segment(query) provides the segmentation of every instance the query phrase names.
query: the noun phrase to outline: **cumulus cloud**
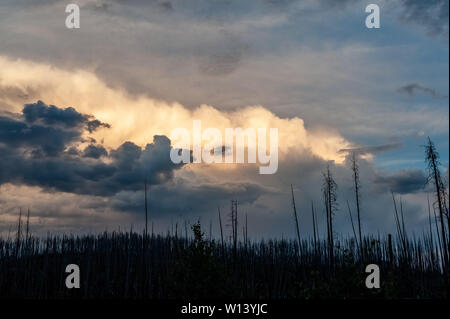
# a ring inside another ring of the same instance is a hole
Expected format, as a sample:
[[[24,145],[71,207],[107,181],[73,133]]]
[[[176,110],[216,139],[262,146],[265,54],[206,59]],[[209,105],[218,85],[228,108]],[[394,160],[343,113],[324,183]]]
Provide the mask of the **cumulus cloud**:
[[[93,73],[83,70],[72,71],[54,68],[44,64],[0,58],[1,86],[23,89],[29,87],[40,87],[36,97],[57,105],[77,105],[77,110],[93,115],[95,119],[84,119],[95,140],[102,141],[106,147],[117,148],[125,141],[131,141],[142,148],[155,135],[170,136],[172,131],[177,128],[185,128],[192,134],[194,120],[201,120],[203,129],[210,127],[218,128],[224,136],[225,128],[278,128],[279,140],[279,156],[291,156],[311,152],[321,158],[338,162],[344,162],[345,154],[338,153],[340,149],[349,147],[350,143],[334,130],[325,128],[318,130],[307,130],[302,119],[298,117],[282,118],[260,105],[243,107],[232,111],[222,111],[210,105],[202,105],[194,109],[189,109],[178,103],[171,103],[142,96],[131,95],[124,91],[110,88]],[[0,99],[0,109],[19,112],[22,108],[20,102],[9,96]],[[42,121],[49,121],[51,111],[45,111],[50,114],[40,114]],[[63,114],[57,114],[58,121],[68,121]],[[108,130],[99,130],[96,128],[109,126]],[[41,74],[48,74],[43,79]],[[216,147],[223,147],[220,142]],[[71,113],[70,109],[65,112]]]

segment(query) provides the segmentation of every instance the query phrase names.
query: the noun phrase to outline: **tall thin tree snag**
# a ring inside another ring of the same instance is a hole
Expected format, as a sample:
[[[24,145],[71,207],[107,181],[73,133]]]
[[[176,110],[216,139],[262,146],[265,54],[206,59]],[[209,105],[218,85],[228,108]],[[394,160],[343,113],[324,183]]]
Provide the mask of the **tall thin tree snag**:
[[[439,217],[441,229],[441,234],[443,249],[443,257],[444,267],[448,272],[450,250],[447,233],[450,228],[447,203],[447,191],[443,182],[440,170],[440,164],[439,155],[434,144],[428,136],[428,143],[425,147],[426,160],[428,167],[428,176],[427,183],[428,183],[434,186],[434,194],[436,198],[436,203],[438,207]],[[447,224],[445,223],[445,219],[447,220]]]
[[[17,230],[16,247],[15,255],[18,256],[19,254],[21,240],[22,226],[22,210],[20,207],[19,212],[18,228]]]
[[[231,203],[231,211],[230,215],[232,230],[233,250],[234,255],[236,256],[237,250],[238,227],[238,223],[237,218],[238,220],[237,213],[237,200],[232,200]]]
[[[328,243],[330,264],[333,266],[334,260],[334,245],[333,222],[333,218],[338,207],[337,202],[337,184],[334,179],[331,172],[329,164],[327,168],[325,173],[323,173],[323,184],[322,188],[327,220]]]
[[[313,231],[314,249],[315,254],[317,254],[317,239],[316,228],[315,213],[313,201],[311,201],[311,209],[312,217]]]
[[[144,188],[145,206],[145,236],[147,236],[148,232],[148,213],[147,196],[147,181],[145,178],[144,184]]]
[[[26,239],[26,244],[28,244],[29,236],[29,223],[30,213],[30,209],[28,208],[27,216],[26,225],[26,236],[25,241]]]
[[[247,218],[248,216],[246,212],[245,219],[245,237],[244,239],[245,247],[247,250],[248,240],[248,218]]]
[[[358,241],[358,237],[357,239],[355,228],[354,226],[352,214],[349,202],[348,201],[347,199],[348,214],[349,213],[352,229],[355,240],[357,247],[359,246]]]
[[[209,229],[209,239],[211,242],[212,238],[212,221],[210,218]]]
[[[407,237],[404,226],[404,222],[403,217],[401,221],[399,217],[402,217],[402,213],[399,214],[397,207],[397,205],[394,193],[391,190],[392,200],[393,198],[394,211],[395,223],[396,221],[397,235],[399,240],[401,244],[401,251],[404,259],[406,259],[408,255],[407,246],[408,248],[407,241]],[[401,210],[402,212],[402,207]]]
[[[221,238],[222,255],[224,255],[224,240],[223,233],[222,222],[220,209],[218,206],[218,212],[219,222]]]
[[[293,190],[293,187],[291,183],[291,189],[292,201],[294,216],[296,226],[296,230],[298,242],[298,247],[300,252],[301,243],[299,227],[298,218],[295,201]]]
[[[361,219],[360,212],[360,187],[359,166],[357,161],[357,157],[356,152],[352,152],[351,158],[350,158],[353,175],[354,188],[357,213],[358,227],[361,256],[363,259],[363,249],[362,244],[363,246],[362,235]]]

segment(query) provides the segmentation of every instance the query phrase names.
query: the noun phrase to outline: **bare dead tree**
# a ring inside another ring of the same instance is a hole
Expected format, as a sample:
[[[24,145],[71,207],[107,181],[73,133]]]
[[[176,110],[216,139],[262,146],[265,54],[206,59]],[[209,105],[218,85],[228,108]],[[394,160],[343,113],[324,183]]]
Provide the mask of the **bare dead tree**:
[[[311,209],[312,215],[313,233],[314,247],[314,251],[317,255],[317,243],[316,222],[314,206],[313,201],[311,201]]]
[[[18,226],[17,230],[16,245],[15,255],[18,256],[20,247],[21,240],[22,226],[22,210],[20,207],[19,212]]]
[[[144,188],[145,206],[145,236],[147,236],[148,232],[148,212],[147,195],[147,182],[146,178],[144,184]]]
[[[393,197],[394,210],[394,214],[396,225],[398,238],[401,244],[402,251],[403,257],[406,260],[408,257],[408,241],[405,227],[404,222],[403,209],[401,199],[400,202],[400,213],[399,213],[394,193],[391,190],[392,199]]]
[[[210,218],[209,231],[209,239],[211,242],[212,238],[212,221]]]
[[[26,238],[25,238],[27,243],[28,243],[29,235],[29,223],[30,213],[30,209],[28,208],[27,216],[26,225]]]
[[[296,228],[297,237],[298,241],[299,250],[300,252],[301,242],[299,227],[298,218],[295,201],[293,189],[293,187],[291,183],[291,189],[292,201],[294,216]]]
[[[247,214],[246,212],[245,219],[245,228],[243,229],[244,231],[244,241],[245,247],[247,250],[248,240],[248,221]]]
[[[357,160],[357,156],[355,152],[352,152],[351,159],[350,157],[351,164],[351,168],[353,173],[353,177],[355,196],[357,215],[358,226],[359,238],[359,242],[362,247],[362,243],[363,245],[362,236],[361,218],[360,213],[360,187],[359,166]],[[361,246],[359,251],[363,252],[363,250]]]
[[[428,216],[429,228],[429,232],[430,246],[433,247],[434,247],[433,234],[432,225],[431,212],[430,205],[429,194],[427,194],[427,198]]]
[[[231,204],[230,220],[232,228],[232,233],[233,249],[234,255],[236,255],[237,249],[238,228],[237,205],[237,201],[232,199]]]
[[[326,216],[327,234],[327,240],[328,254],[330,254],[330,248],[331,242],[330,244],[331,239],[330,230],[330,213],[328,203],[328,193],[324,187],[323,192],[323,197],[325,209]]]
[[[218,207],[219,224],[220,226],[221,241],[222,251],[222,255],[224,252],[224,243],[223,230],[221,216],[220,208]]]
[[[393,250],[392,235],[390,234],[388,234],[388,249],[389,261],[391,268],[394,264],[394,254]]]
[[[438,245],[438,251],[439,253],[437,255],[442,257],[444,254],[443,255],[443,250],[441,238],[439,228],[439,223],[438,216],[437,216],[435,207],[433,205],[433,211],[435,223],[436,232]]]
[[[353,234],[356,242],[356,245],[359,246],[358,244],[358,240],[355,229],[353,219],[351,210],[348,200],[347,201],[347,205],[350,218]]]
[[[154,236],[154,223],[152,220],[152,225],[151,229],[152,233],[152,239]]]
[[[327,220],[328,242],[329,253],[329,257],[331,266],[333,266],[334,260],[334,243],[333,222],[333,218],[338,207],[337,202],[337,184],[334,179],[331,172],[329,164],[327,168],[323,175],[323,187],[322,185],[323,196],[326,212]]]
[[[449,263],[449,254],[450,256],[449,244],[447,235],[447,231],[449,228],[449,220],[447,202],[447,192],[441,176],[440,168],[441,164],[439,159],[439,155],[434,144],[428,136],[428,143],[425,147],[426,160],[428,167],[428,176],[427,183],[428,183],[434,186],[434,194],[436,198],[436,202],[438,207],[439,217],[441,229],[441,235],[443,247],[443,258],[445,269],[448,269]],[[445,223],[445,218],[447,221],[447,226]]]

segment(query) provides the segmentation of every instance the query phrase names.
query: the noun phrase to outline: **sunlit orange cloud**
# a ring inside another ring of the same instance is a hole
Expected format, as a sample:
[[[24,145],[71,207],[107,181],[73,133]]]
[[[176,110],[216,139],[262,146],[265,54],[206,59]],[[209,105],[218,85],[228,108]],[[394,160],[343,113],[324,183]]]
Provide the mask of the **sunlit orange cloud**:
[[[111,128],[98,131],[92,136],[108,147],[114,148],[128,140],[142,146],[152,141],[154,135],[165,135],[169,137],[173,129],[182,127],[192,131],[193,120],[202,120],[202,128],[213,127],[223,131],[227,128],[279,128],[279,157],[310,151],[313,154],[325,160],[333,160],[337,163],[343,163],[346,154],[337,152],[341,149],[348,148],[352,145],[336,132],[328,129],[307,130],[301,118],[281,118],[262,106],[246,106],[233,111],[222,111],[212,106],[202,105],[191,110],[178,103],[170,103],[160,100],[153,99],[143,95],[132,95],[122,89],[110,87],[91,70],[71,70],[59,68],[46,64],[8,58],[0,56],[0,93],[2,88],[17,93],[14,95],[0,94],[0,108],[5,111],[20,112],[24,103],[35,102],[39,99],[46,103],[62,107],[72,106],[80,112],[93,115],[100,120],[111,124]],[[17,98],[18,92],[24,98]]]

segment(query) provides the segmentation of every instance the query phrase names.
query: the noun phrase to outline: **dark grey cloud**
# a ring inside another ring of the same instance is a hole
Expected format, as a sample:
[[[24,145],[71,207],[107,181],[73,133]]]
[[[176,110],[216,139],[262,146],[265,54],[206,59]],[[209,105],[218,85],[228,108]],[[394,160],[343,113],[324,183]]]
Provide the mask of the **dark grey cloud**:
[[[84,142],[82,135],[108,125],[97,120],[90,116],[79,113],[73,108],[62,109],[55,106],[48,106],[41,102],[30,104],[25,106],[21,115],[0,116],[0,160],[2,164],[0,168],[0,184],[9,183],[37,186],[50,191],[57,191],[105,196],[111,196],[121,191],[128,190],[141,190],[145,179],[149,185],[162,183],[171,179],[174,170],[180,168],[182,164],[173,164],[170,158],[170,140],[164,136],[155,136],[153,143],[149,144],[143,149],[131,142],[126,142],[116,149],[111,150],[109,154],[101,145],[89,145],[81,152],[75,148],[75,144]],[[108,161],[102,161],[101,157],[107,157]]]
[[[435,98],[444,98],[445,96],[440,94],[435,90],[431,88],[426,87],[416,83],[412,83],[401,87],[397,89],[397,92],[401,93],[406,94],[409,96],[413,96],[415,95],[417,91],[424,93],[431,96]]]
[[[81,134],[78,130],[63,130],[51,127],[36,125],[28,125],[23,122],[1,116],[0,119],[0,143],[6,145],[12,150],[20,148],[24,148],[37,153],[41,153],[54,156],[61,152],[65,149],[66,145],[79,139]]]
[[[22,112],[26,121],[33,124],[37,123],[41,123],[45,125],[50,125],[57,126],[61,125],[65,127],[72,128],[79,127],[83,125],[86,125],[88,131],[91,133],[100,128],[109,128],[110,124],[103,123],[89,115],[78,113],[74,108],[70,107],[63,109],[57,107],[53,105],[48,106],[40,100],[36,103],[32,104],[26,104]]]
[[[23,149],[24,152],[29,151],[36,155],[41,154],[48,156],[55,156],[64,151],[67,146],[76,141],[80,140],[84,130],[92,132],[102,127],[109,127],[109,125],[92,118],[92,116],[79,113],[73,108],[67,108],[63,109],[52,105],[48,106],[40,100],[37,103],[25,105],[22,112],[21,116],[0,116],[0,145],[3,144],[12,150]]]
[[[389,174],[385,174],[376,176],[375,183],[379,186],[383,188],[388,189],[395,193],[402,194],[413,193],[418,192],[423,190],[426,184],[427,179],[425,175],[424,171],[416,169],[408,169],[406,170],[402,170]]]
[[[22,112],[27,123],[33,123],[41,122],[46,125],[62,125],[68,127],[75,127],[79,126],[83,124],[87,121],[87,116],[77,112],[74,108],[70,107],[63,109],[57,107],[53,105],[48,106],[41,101],[38,101],[37,103],[25,105]]]
[[[107,156],[108,154],[107,150],[102,146],[100,145],[95,145],[91,144],[86,147],[83,152],[83,157],[88,157],[97,159],[103,156]]]
[[[399,143],[391,143],[393,144],[388,144],[377,146],[367,146],[354,148],[342,149],[338,151],[341,153],[351,153],[353,152],[360,155],[367,154],[376,154],[392,150],[397,149],[403,146],[403,144]]]

